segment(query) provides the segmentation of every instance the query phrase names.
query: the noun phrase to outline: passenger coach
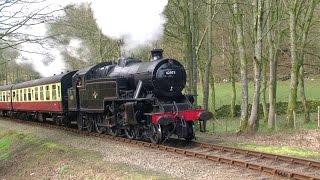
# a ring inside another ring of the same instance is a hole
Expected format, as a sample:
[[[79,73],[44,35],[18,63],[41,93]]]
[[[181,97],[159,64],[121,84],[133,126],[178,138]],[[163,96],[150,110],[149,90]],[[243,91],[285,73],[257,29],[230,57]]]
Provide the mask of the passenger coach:
[[[12,110],[11,97],[11,89],[13,85],[7,85],[5,86],[1,86],[0,89],[0,116],[6,116],[8,112],[10,112]]]
[[[52,76],[20,83],[13,85],[11,89],[11,98],[13,114],[15,116],[27,118],[34,118],[42,121],[49,117],[52,118],[58,122],[62,120],[58,118],[68,111],[68,104],[67,89],[71,87],[72,79],[72,75],[76,72],[75,71]]]

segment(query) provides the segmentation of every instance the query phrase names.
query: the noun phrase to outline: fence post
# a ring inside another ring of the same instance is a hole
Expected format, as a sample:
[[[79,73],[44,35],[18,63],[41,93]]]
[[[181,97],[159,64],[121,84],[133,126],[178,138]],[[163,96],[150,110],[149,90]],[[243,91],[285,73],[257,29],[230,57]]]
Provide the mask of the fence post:
[[[320,128],[320,106],[318,106],[318,128]]]
[[[275,112],[274,117],[274,119],[275,123],[274,121],[275,125],[274,123],[275,127],[274,127],[276,132],[277,128],[277,114]]]
[[[296,129],[296,113],[297,112],[293,111],[293,115],[294,123],[294,129]]]

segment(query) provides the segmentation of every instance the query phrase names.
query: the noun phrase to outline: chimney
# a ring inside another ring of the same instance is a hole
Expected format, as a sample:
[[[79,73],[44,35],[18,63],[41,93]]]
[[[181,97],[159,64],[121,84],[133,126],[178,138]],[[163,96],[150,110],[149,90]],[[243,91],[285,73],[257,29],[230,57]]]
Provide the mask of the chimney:
[[[163,49],[154,49],[152,50],[151,51],[151,61],[156,60],[162,59],[163,57]]]

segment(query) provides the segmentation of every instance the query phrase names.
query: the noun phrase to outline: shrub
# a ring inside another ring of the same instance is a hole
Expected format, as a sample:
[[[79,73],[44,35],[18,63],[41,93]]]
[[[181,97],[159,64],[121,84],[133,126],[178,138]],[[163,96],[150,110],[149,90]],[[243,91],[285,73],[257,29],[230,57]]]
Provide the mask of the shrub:
[[[231,107],[231,105],[224,105],[222,106],[216,110],[215,117],[217,118],[226,117],[230,117],[231,113],[230,109]],[[288,113],[287,112],[288,102],[277,102],[276,105],[276,113],[279,115]],[[320,101],[318,100],[308,100],[307,102],[310,113],[316,113],[318,109],[318,106],[320,106]],[[302,102],[298,101],[300,102],[297,102],[297,112],[295,113],[303,113],[303,111],[304,111]],[[236,116],[240,116],[241,112],[241,105],[236,105],[235,108],[235,114]],[[259,109],[259,116],[261,116],[263,115],[262,104],[260,104]],[[251,110],[251,104],[249,104],[249,113]],[[269,108],[269,104],[267,104],[267,108]]]

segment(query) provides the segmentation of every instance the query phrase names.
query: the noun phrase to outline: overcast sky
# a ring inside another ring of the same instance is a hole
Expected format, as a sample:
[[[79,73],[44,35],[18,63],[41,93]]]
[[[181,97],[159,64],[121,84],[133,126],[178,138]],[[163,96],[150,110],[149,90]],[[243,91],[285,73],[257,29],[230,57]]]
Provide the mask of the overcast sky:
[[[166,20],[162,13],[168,1],[169,0],[95,0],[91,2],[90,0],[47,0],[44,2],[31,5],[25,11],[33,11],[45,7],[47,12],[54,9],[58,9],[72,3],[72,4],[76,3],[79,4],[84,2],[88,3],[92,3],[92,9],[93,7],[95,17],[99,26],[105,35],[114,38],[125,38],[125,49],[132,49],[138,45],[147,44],[160,39],[163,35],[163,28]],[[17,60],[18,63],[27,62],[32,63],[35,69],[43,76],[50,76],[57,73],[60,73],[65,70],[63,58],[57,48],[46,46],[44,48],[35,44],[24,44],[22,48],[27,51],[42,53],[49,53],[54,60],[53,62],[49,62],[47,57],[45,56],[33,53],[21,53],[21,56]],[[23,31],[32,34],[46,36],[46,29],[44,24],[23,29]],[[72,43],[70,48],[76,48],[80,45]],[[60,13],[55,14],[58,16],[64,15]],[[17,10],[16,6],[12,11]]]

